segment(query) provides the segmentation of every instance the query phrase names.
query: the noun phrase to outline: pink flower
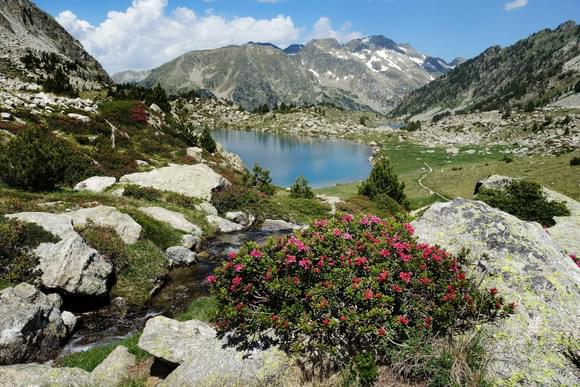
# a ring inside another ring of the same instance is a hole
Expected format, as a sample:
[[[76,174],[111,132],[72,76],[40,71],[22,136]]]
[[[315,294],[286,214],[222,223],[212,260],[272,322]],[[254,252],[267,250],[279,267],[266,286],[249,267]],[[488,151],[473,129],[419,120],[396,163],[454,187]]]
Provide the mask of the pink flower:
[[[382,257],[386,257],[390,255],[391,254],[390,251],[389,251],[385,249],[381,249],[380,254]]]
[[[314,222],[314,226],[317,228],[326,228],[328,224],[328,220],[324,219],[320,219],[322,220],[317,220]]]
[[[296,256],[292,255],[287,255],[286,260],[286,264],[288,265],[293,264],[297,262]]]
[[[240,285],[242,281],[242,277],[238,276],[237,276],[233,278],[231,282],[230,291],[236,291],[237,289]]]
[[[352,221],[354,218],[355,217],[351,214],[344,214],[342,218],[342,220],[344,223],[348,223]]]
[[[232,260],[236,258],[237,256],[237,252],[233,251],[231,251],[227,253],[227,256],[229,260]]]
[[[254,258],[258,258],[262,257],[262,252],[258,251],[260,250],[253,249],[250,254],[250,256]]]
[[[244,269],[244,265],[242,264],[239,264],[235,265],[235,270],[236,272],[240,272]]]
[[[381,328],[378,328],[377,332],[378,336],[385,336],[386,332],[386,329],[383,327],[379,327]]]
[[[342,231],[340,229],[336,228],[333,230],[334,236],[338,236],[337,237],[342,235]]]
[[[398,285],[397,284],[393,284],[392,286],[391,284],[391,288],[394,292],[398,293],[402,292],[402,288]]]
[[[312,267],[312,262],[310,260],[306,259],[303,259],[299,261],[299,266],[307,270]]]
[[[403,272],[399,273],[399,278],[404,282],[407,284],[408,284],[411,282],[411,278],[413,274],[412,272]]]
[[[351,234],[347,233],[344,233],[343,236],[342,236],[344,240],[352,240],[352,238],[353,238]]]
[[[405,253],[399,252],[399,256],[403,262],[408,262],[411,258],[411,256],[410,255]]]
[[[403,225],[405,226],[404,227],[410,235],[412,235],[416,232],[415,231],[412,225],[408,223],[407,223]]]
[[[357,257],[354,262],[356,266],[362,266],[367,264],[368,263],[368,259],[364,257]]]
[[[410,321],[408,317],[401,315],[403,316],[399,316],[399,323],[405,326],[407,326],[408,325]]]
[[[208,275],[206,279],[209,284],[214,284],[217,280],[216,276],[214,275]]]
[[[387,271],[383,271],[378,275],[377,280],[382,283],[386,281],[387,280],[389,276],[389,272]]]
[[[364,292],[364,299],[366,300],[370,300],[372,299],[374,295],[372,290],[368,289]]]

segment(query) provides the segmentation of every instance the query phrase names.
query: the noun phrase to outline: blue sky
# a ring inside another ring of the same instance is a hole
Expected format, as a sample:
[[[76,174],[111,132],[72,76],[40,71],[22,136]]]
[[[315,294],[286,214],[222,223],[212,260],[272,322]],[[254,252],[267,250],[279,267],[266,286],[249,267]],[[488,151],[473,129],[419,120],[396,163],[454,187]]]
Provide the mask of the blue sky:
[[[74,0],[37,0],[36,4],[53,15],[99,59],[112,71],[126,67],[143,68],[160,64],[172,55],[195,49],[212,48],[226,44],[239,44],[244,39],[270,41],[281,45],[327,35],[343,40],[362,35],[381,34],[401,43],[409,43],[421,52],[450,60],[458,56],[473,57],[491,45],[508,45],[543,28],[553,28],[569,18],[580,22],[580,0],[308,0],[102,0],[96,1]],[[112,9],[121,13],[111,19],[108,14]],[[122,56],[114,51],[127,50]],[[509,3],[513,3],[511,8],[505,6]],[[138,42],[144,52],[140,53]],[[180,35],[185,42],[179,42]]]

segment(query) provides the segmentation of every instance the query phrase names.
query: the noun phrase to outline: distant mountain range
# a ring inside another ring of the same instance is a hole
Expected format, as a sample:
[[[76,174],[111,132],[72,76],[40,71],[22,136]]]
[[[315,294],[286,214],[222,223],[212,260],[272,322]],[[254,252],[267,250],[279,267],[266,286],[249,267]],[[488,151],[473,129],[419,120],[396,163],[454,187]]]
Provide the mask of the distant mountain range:
[[[144,72],[125,72],[113,75],[115,82],[137,82],[148,88],[160,83],[171,95],[195,90],[208,90],[216,96],[232,100],[250,111],[265,104],[272,106],[280,103],[309,104],[327,103],[351,109],[371,110],[384,113],[393,109],[405,94],[430,82],[453,69],[461,60],[451,63],[419,53],[409,45],[397,43],[382,36],[373,36],[362,39],[358,39],[342,44],[333,39],[314,40],[305,45],[292,45],[283,50],[270,43],[250,43],[239,46],[230,46],[218,49],[190,52],[151,71],[146,77]]]
[[[59,69],[66,73],[72,85],[78,89],[89,89],[100,88],[112,81],[98,62],[85,51],[80,42],[73,38],[54,18],[38,8],[34,3],[28,0],[0,0],[0,74],[10,77],[34,81],[41,81],[52,75]]]
[[[431,115],[454,111],[466,111],[508,109],[530,109],[547,104],[567,94],[576,92],[580,86],[580,27],[573,21],[568,21],[554,30],[546,29],[532,35],[506,48],[492,47],[476,57],[465,62],[446,75],[407,95],[402,102],[391,114],[398,116],[412,116],[425,113]]]

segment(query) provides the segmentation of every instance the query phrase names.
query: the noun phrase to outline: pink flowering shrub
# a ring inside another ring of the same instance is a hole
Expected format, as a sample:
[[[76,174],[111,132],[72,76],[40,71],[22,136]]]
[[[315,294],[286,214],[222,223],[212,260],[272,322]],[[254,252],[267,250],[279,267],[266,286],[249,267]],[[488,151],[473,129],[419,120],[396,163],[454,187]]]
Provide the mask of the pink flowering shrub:
[[[437,247],[416,242],[413,227],[393,219],[384,220],[373,216],[354,216],[346,213],[333,219],[316,221],[309,230],[297,232],[288,238],[271,239],[263,245],[249,243],[237,254],[231,254],[221,268],[208,278],[219,305],[217,328],[222,335],[227,333],[240,348],[277,344],[286,352],[309,356],[315,363],[324,353],[343,366],[358,353],[370,353],[378,360],[383,360],[390,349],[411,339],[448,334],[451,330],[465,328],[476,321],[488,320],[510,313],[516,305],[507,305],[495,289],[479,290],[466,274],[462,257],[456,257]]]

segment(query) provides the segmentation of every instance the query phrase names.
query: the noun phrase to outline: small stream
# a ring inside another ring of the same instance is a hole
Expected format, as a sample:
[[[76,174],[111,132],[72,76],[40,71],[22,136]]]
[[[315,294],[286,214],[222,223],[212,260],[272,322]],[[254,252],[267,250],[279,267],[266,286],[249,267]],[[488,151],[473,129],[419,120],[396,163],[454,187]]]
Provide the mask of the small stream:
[[[237,233],[220,235],[208,241],[205,251],[208,257],[189,267],[180,267],[174,268],[169,272],[164,284],[154,296],[147,307],[139,310],[131,310],[119,299],[112,300],[110,304],[93,311],[80,314],[76,329],[66,345],[62,349],[60,356],[72,353],[85,351],[94,347],[113,343],[128,337],[143,328],[147,320],[158,315],[173,317],[185,311],[194,299],[208,295],[209,291],[205,279],[220,263],[229,251],[238,249],[245,243],[249,241],[262,242],[271,236],[286,235],[288,233],[277,233],[258,231],[248,231]]]

